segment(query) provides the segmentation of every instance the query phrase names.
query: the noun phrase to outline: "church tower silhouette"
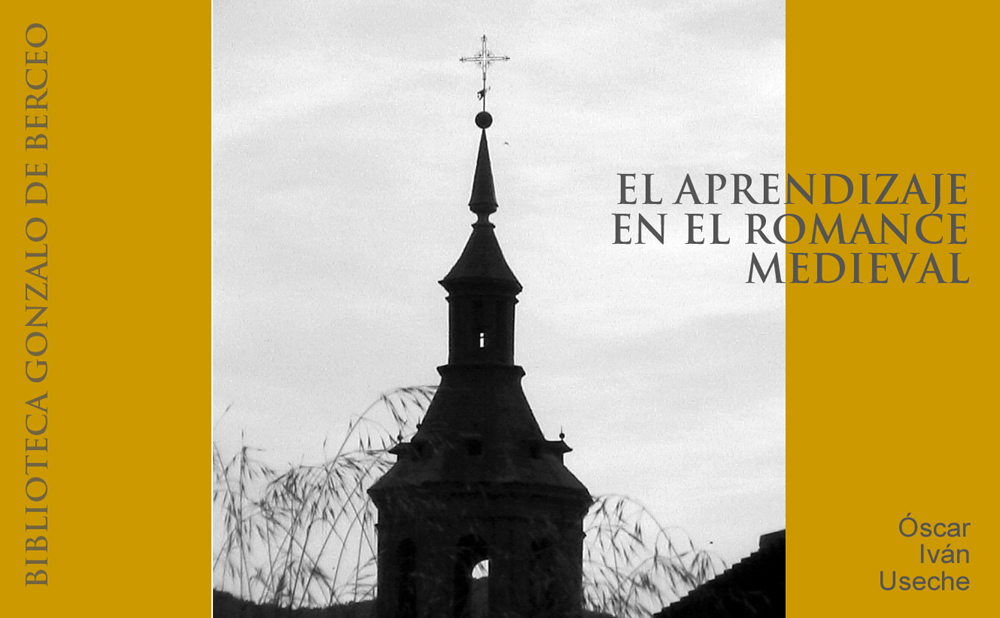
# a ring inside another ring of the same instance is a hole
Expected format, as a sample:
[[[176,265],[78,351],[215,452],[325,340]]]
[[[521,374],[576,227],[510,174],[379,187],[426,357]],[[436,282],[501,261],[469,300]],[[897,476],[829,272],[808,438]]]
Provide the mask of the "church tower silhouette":
[[[369,490],[378,510],[378,618],[462,618],[480,614],[490,618],[573,617],[581,616],[583,519],[592,500],[587,489],[564,465],[563,457],[570,449],[563,440],[546,440],[520,386],[525,371],[514,363],[515,306],[521,286],[505,260],[489,218],[497,209],[486,131],[493,121],[485,110],[476,116],[481,135],[469,209],[477,215],[472,233],[458,261],[440,283],[449,293],[449,363],[438,368],[441,383],[414,437],[391,448],[398,460]],[[474,565],[488,560],[488,584],[472,580]]]

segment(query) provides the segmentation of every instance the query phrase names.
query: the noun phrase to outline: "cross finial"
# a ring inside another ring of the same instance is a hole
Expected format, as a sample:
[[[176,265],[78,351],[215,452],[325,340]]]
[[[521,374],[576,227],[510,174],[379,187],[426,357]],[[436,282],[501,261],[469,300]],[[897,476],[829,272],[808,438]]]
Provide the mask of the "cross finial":
[[[486,111],[487,77],[487,73],[491,64],[496,61],[506,61],[511,59],[507,56],[494,55],[487,47],[487,38],[485,34],[481,38],[482,45],[480,53],[475,56],[460,57],[460,62],[474,62],[480,66],[482,73],[483,88],[478,93],[478,97],[483,103],[483,111]]]

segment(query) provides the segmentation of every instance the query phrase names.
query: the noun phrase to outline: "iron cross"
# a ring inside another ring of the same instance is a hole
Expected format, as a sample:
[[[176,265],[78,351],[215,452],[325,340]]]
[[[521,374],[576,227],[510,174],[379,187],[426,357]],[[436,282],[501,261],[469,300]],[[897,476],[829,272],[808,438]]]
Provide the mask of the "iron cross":
[[[498,61],[506,61],[510,59],[509,56],[501,56],[492,54],[487,47],[487,38],[485,34],[481,37],[482,47],[479,55],[459,58],[461,62],[475,62],[480,66],[482,73],[483,88],[478,93],[478,98],[483,101],[483,112],[486,108],[487,78],[488,69],[493,62]]]

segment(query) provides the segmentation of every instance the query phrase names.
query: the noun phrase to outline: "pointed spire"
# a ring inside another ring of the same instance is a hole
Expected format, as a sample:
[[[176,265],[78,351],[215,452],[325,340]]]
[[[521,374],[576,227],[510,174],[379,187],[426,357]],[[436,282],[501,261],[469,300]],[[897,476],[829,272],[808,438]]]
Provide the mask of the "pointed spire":
[[[498,207],[496,199],[487,139],[485,130],[492,125],[492,115],[484,111],[477,114],[475,119],[476,125],[482,129],[471,199],[469,205],[471,210],[478,215],[480,222],[488,221],[489,215],[496,211]]]
[[[496,201],[494,184],[486,134],[485,128],[482,132],[481,137],[471,197],[469,205],[472,211],[480,216],[480,220],[488,219],[489,215],[496,211],[498,206]]]

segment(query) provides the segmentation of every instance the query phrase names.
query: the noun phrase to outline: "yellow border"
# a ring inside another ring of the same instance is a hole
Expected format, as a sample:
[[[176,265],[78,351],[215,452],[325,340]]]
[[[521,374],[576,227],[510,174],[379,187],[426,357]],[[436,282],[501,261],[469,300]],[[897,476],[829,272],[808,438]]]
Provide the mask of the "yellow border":
[[[812,3],[799,0],[787,5],[787,168],[793,175],[891,173],[933,180],[933,173],[966,173],[967,205],[941,205],[939,213],[966,213],[968,245],[929,245],[911,240],[905,245],[818,248],[802,243],[786,251],[884,252],[962,252],[962,278],[970,277],[970,284],[899,283],[877,284],[790,285],[787,290],[788,607],[790,616],[993,616],[997,573],[995,486],[997,418],[994,392],[997,343],[997,198],[993,28],[998,15],[984,3]],[[948,574],[970,578],[970,590],[949,592],[881,590],[880,572],[911,576]],[[839,211],[855,223],[859,212],[876,217],[882,212],[910,212],[913,219],[931,211],[932,206],[859,205],[857,198],[842,206],[797,204],[787,208],[806,217]],[[972,522],[967,538],[903,537],[898,523],[909,514],[920,522]],[[969,549],[970,564],[920,564],[920,543],[932,549]]]
[[[130,3],[16,3],[5,7],[0,39],[3,62],[0,93],[3,211],[0,227],[3,290],[0,389],[4,398],[2,488],[4,511],[0,575],[9,615],[44,616],[83,614],[165,616],[210,606],[210,311],[211,303],[210,4],[184,1],[161,6]],[[48,586],[25,586],[24,547],[24,402],[46,390],[49,421],[47,430]],[[25,28],[31,23],[43,23],[48,32],[48,96],[48,203],[24,205],[24,164],[43,154],[23,150]],[[21,298],[25,283],[25,220],[31,216],[44,217],[48,225],[47,378],[44,384],[30,384],[23,376],[25,318]]]

